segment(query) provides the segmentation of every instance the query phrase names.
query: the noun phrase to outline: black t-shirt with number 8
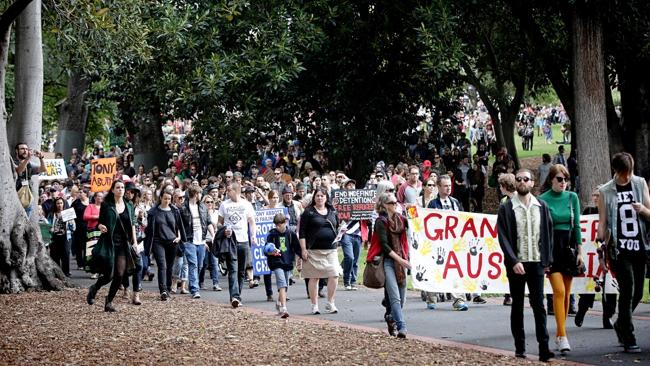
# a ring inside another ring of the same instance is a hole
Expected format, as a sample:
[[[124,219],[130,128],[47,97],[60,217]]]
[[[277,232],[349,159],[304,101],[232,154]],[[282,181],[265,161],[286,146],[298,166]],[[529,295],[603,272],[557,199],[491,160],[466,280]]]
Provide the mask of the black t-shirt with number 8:
[[[618,210],[617,231],[617,246],[620,251],[634,252],[638,252],[642,246],[638,215],[631,204],[635,202],[634,194],[631,183],[624,186],[617,185],[617,206]]]

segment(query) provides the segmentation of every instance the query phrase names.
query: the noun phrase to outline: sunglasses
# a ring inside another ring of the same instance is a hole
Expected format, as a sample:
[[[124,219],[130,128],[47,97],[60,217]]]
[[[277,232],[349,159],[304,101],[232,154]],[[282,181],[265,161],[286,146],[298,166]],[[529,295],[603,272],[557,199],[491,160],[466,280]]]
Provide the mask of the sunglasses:
[[[385,191],[391,193],[396,191],[394,190],[396,189],[389,189]]]
[[[393,202],[386,202],[387,205],[395,205],[398,203],[395,201],[391,201]]]
[[[432,184],[428,184],[425,186],[429,187],[433,187],[436,185]]]
[[[555,179],[557,182],[562,183],[566,181],[568,181],[568,179],[564,177],[556,176]]]
[[[281,175],[281,173],[277,172],[273,174],[277,175]]]
[[[208,204],[214,203],[214,201],[207,201],[206,199],[205,203]]]
[[[528,182],[532,180],[532,178],[526,177],[517,177],[514,179],[518,182]]]

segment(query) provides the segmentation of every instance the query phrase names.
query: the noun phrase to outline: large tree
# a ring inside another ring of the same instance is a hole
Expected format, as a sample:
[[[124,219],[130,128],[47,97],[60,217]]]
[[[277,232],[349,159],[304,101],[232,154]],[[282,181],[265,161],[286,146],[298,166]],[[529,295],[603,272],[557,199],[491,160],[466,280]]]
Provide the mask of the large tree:
[[[40,236],[39,228],[36,224],[29,221],[25,212],[17,198],[15,186],[15,173],[12,158],[12,149],[8,146],[6,118],[4,113],[5,105],[5,72],[8,59],[9,43],[12,23],[31,2],[31,0],[16,0],[6,7],[0,18],[0,108],[4,111],[0,115],[0,189],[4,198],[0,203],[0,281],[0,292],[4,293],[13,292],[20,292],[30,288],[41,289],[61,289],[65,284],[65,276],[59,267],[52,261]]]

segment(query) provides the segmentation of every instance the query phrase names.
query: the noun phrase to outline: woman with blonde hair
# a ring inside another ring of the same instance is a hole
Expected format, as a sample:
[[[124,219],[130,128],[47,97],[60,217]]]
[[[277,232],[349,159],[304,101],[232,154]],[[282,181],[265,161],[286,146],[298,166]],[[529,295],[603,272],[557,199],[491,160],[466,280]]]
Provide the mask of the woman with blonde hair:
[[[407,234],[408,222],[397,210],[398,201],[393,193],[385,193],[379,196],[376,206],[376,210],[379,215],[375,222],[374,234],[378,238],[374,241],[380,243],[385,275],[385,297],[382,303],[388,303],[386,307],[392,317],[385,317],[389,327],[389,334],[394,335],[393,321],[397,329],[397,338],[406,338],[407,330],[402,311],[405,299],[407,280],[407,270],[411,268],[409,261]]]

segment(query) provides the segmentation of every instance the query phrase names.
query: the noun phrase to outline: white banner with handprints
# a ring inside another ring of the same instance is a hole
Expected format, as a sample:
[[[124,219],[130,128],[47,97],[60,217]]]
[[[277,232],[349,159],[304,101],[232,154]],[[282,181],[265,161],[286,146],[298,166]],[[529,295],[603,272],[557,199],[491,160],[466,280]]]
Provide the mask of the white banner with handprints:
[[[491,293],[509,293],[508,281],[503,262],[504,257],[498,242],[497,224],[497,216],[484,214],[426,209],[411,206],[407,211],[411,230],[410,245],[410,257],[413,286],[417,289],[433,292],[472,293],[476,292]],[[597,255],[595,240],[597,232],[598,216],[594,215],[581,216],[582,242],[583,256],[587,270],[584,275],[574,278],[572,286],[572,293],[594,293],[601,287],[599,283],[604,277]],[[607,274],[605,288],[608,293],[616,293],[617,283]],[[550,282],[545,282],[545,293],[552,293]]]

